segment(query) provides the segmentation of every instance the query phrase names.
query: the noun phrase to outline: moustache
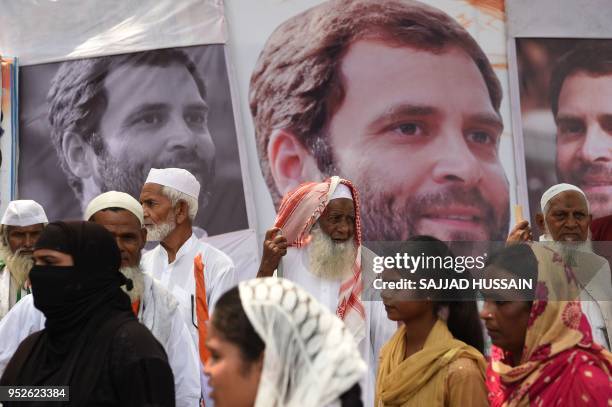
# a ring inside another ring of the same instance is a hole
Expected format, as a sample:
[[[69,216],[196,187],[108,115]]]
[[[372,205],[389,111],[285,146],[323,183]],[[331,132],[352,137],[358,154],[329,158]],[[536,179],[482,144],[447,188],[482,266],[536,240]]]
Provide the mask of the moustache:
[[[33,257],[33,249],[29,248],[20,248],[16,250],[14,254],[15,256],[30,257],[30,258]]]
[[[612,167],[599,163],[595,163],[581,162],[578,168],[573,175],[579,182],[581,184],[592,184],[596,183],[603,184],[612,184]]]
[[[495,214],[495,210],[483,197],[479,190],[475,188],[467,188],[459,186],[452,186],[435,193],[422,194],[417,196],[408,204],[410,208],[410,213],[417,217],[421,217],[437,210],[453,205],[458,205],[473,209],[477,213],[482,215],[476,216],[480,221],[493,218]]]

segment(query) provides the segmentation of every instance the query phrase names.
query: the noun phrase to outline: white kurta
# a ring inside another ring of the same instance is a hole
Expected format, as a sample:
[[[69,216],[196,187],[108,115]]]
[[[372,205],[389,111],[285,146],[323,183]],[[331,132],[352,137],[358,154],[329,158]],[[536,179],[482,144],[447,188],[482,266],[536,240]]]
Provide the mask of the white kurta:
[[[16,281],[12,276],[7,266],[0,268],[0,320],[7,314],[12,307],[17,303],[18,291],[20,291],[19,295],[20,299],[29,293],[25,290],[17,287]]]
[[[365,337],[358,345],[362,356],[368,367],[366,377],[361,381],[362,395],[364,406],[374,406],[376,376],[378,365],[378,357],[380,349],[392,336],[397,328],[397,323],[388,320],[384,307],[380,301],[363,301],[366,314]],[[333,281],[321,279],[309,271],[308,249],[304,248],[299,249],[290,247],[282,260],[279,277],[281,276],[296,283],[310,293],[322,304],[335,314],[338,303],[338,296],[342,280]]]
[[[577,263],[573,268],[581,287],[580,299],[583,312],[587,318],[591,327],[594,341],[610,350],[610,341],[612,338],[612,289],[610,265],[606,259],[594,253],[588,252],[583,252],[578,254],[577,259]]]
[[[148,328],[165,348],[174,377],[176,402],[176,406],[198,406],[201,394],[200,367],[197,349],[191,340],[191,336],[177,301],[171,293],[152,277],[144,275],[144,291],[137,318]]]
[[[179,250],[174,261],[169,264],[166,250],[160,245],[143,255],[141,264],[144,272],[154,277],[176,297],[193,339],[194,344],[198,345],[198,336],[196,306],[196,288],[193,270],[194,264],[194,258],[201,253],[204,266],[204,279],[206,287],[206,299],[208,306],[209,316],[213,313],[214,305],[220,296],[236,284],[234,280],[234,266],[232,260],[224,253],[210,245],[198,240],[196,236],[192,235]]]
[[[144,254],[141,262],[144,272],[154,277],[175,296],[179,303],[179,307],[191,334],[194,345],[199,353],[199,335],[197,326],[196,301],[196,284],[194,276],[194,258],[201,253],[204,267],[204,278],[209,315],[212,316],[215,304],[222,294],[236,285],[234,264],[230,258],[223,252],[204,242],[198,240],[193,234],[179,249],[173,262],[169,264],[166,250],[160,245]],[[208,397],[209,393],[206,378],[201,367],[200,372],[206,405],[212,405],[212,400]]]
[[[169,363],[174,374],[176,405],[183,407],[197,406],[201,395],[200,372],[197,352],[176,301],[169,292],[151,278],[145,275],[145,289],[141,302],[138,315],[139,321],[149,328],[158,341],[162,344],[167,354]],[[35,308],[32,295],[26,295],[9,312],[0,323],[0,377],[21,341],[31,334],[44,329],[45,317],[39,310]]]

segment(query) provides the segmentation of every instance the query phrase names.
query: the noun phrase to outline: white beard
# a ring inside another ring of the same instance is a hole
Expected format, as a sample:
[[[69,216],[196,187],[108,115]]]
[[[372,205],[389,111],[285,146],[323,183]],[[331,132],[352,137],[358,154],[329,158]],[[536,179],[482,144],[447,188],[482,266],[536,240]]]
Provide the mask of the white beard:
[[[124,267],[120,268],[120,272],[128,279],[132,280],[133,284],[132,290],[128,291],[125,285],[121,287],[126,293],[130,298],[131,302],[137,301],[141,299],[144,293],[144,274],[140,268],[141,267],[134,266],[132,267]]]
[[[4,261],[7,268],[19,286],[21,287],[28,278],[30,270],[34,264],[34,260],[32,256],[22,254],[21,249],[18,249],[16,253],[12,253],[9,247],[2,242],[0,245],[0,256]]]
[[[592,242],[590,239],[582,242],[567,242],[553,241],[549,234],[540,235],[539,241],[549,245],[554,250],[562,256],[565,264],[576,266],[576,254],[582,252],[593,253]]]
[[[341,243],[335,242],[316,225],[311,229],[311,235],[312,239],[308,247],[308,251],[310,264],[309,271],[316,276],[326,280],[338,280],[351,275],[356,257],[357,250],[353,238]]]
[[[173,218],[164,222],[165,223],[150,225],[152,226],[147,226],[147,241],[162,241],[176,228],[176,224]]]

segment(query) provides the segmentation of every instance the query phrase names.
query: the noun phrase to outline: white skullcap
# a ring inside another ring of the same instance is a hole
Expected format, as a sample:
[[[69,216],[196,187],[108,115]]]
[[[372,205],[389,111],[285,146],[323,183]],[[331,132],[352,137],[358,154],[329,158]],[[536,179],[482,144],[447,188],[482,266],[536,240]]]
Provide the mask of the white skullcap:
[[[124,192],[112,191],[108,191],[91,200],[86,209],[84,215],[84,220],[88,220],[97,212],[104,209],[113,208],[121,208],[130,212],[136,216],[142,226],[144,223],[143,209],[140,203],[130,195]]]
[[[48,223],[48,219],[42,206],[38,203],[32,200],[14,200],[9,203],[1,221],[1,225],[20,226],[27,226],[44,223]]]
[[[353,197],[350,189],[347,185],[340,183],[336,186],[336,187],[331,196],[329,200],[331,201],[332,200],[342,198],[347,198],[353,200]]]
[[[170,187],[198,199],[200,188],[200,184],[195,177],[195,176],[185,169],[175,168],[171,168],[159,169],[151,168],[145,183],[155,183],[161,185]]]
[[[590,208],[588,200],[584,192],[578,187],[574,185],[566,183],[562,183],[551,186],[548,190],[546,190],[543,194],[540,202],[541,206],[541,210],[544,215],[545,213],[545,209],[550,200],[559,194],[566,191],[575,191],[580,193],[584,198],[587,204],[587,208],[590,213]]]

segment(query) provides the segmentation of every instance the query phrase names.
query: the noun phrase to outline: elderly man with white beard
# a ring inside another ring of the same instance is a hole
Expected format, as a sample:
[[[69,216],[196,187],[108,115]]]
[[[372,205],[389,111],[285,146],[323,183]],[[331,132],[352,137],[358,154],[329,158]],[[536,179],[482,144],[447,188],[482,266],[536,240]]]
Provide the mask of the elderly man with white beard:
[[[208,392],[207,380],[203,373],[203,367],[209,356],[205,343],[207,331],[207,322],[217,300],[226,291],[236,284],[234,264],[226,254],[207,243],[199,240],[192,231],[193,221],[197,214],[200,185],[195,176],[185,169],[175,168],[156,169],[152,167],[141,191],[140,202],[144,211],[144,220],[148,233],[146,238],[150,241],[159,241],[159,245],[144,255],[142,263],[144,271],[160,281],[176,298],[197,349],[202,366],[201,373],[201,381],[206,405],[212,405]]]
[[[141,323],[151,330],[156,339],[161,343],[168,356],[168,361],[174,374],[176,405],[184,407],[198,405],[201,394],[200,374],[196,350],[176,300],[169,292],[151,277],[143,273],[140,267],[141,253],[146,241],[142,206],[132,197],[124,192],[109,191],[94,198],[86,208],[84,218],[103,226],[114,235],[121,254],[121,272],[132,281],[132,287],[124,287],[131,300],[134,312]],[[8,313],[5,319],[0,322],[0,366],[0,376],[20,342],[29,335],[44,328],[45,317],[34,305],[31,295],[28,295]]]
[[[28,275],[33,263],[33,247],[48,220],[43,207],[33,200],[17,200],[9,202],[0,224],[0,321],[21,298],[29,293],[28,282]]]
[[[540,229],[544,232],[539,238],[539,242],[549,242],[552,248],[562,255],[566,264],[570,265],[582,289],[580,297],[582,310],[591,325],[594,341],[605,347],[609,350],[612,336],[612,277],[608,261],[603,257],[599,256],[593,252],[589,229],[592,219],[589,203],[583,191],[574,185],[563,183],[550,187],[543,195],[541,199],[541,213],[536,214],[536,221]],[[532,233],[528,221],[522,221],[517,224],[510,233],[507,240],[510,243],[532,240]]]
[[[396,326],[388,320],[380,301],[362,301],[361,297],[364,286],[362,279],[361,259],[362,243],[358,193],[350,181],[334,176],[322,182],[310,182],[302,184],[283,197],[274,226],[266,232],[262,258],[257,277],[267,277],[276,274],[297,283],[345,322],[347,329],[352,333],[358,344],[363,358],[368,364],[368,372],[362,383],[364,405],[373,405],[373,398],[378,350],[392,335]]]

